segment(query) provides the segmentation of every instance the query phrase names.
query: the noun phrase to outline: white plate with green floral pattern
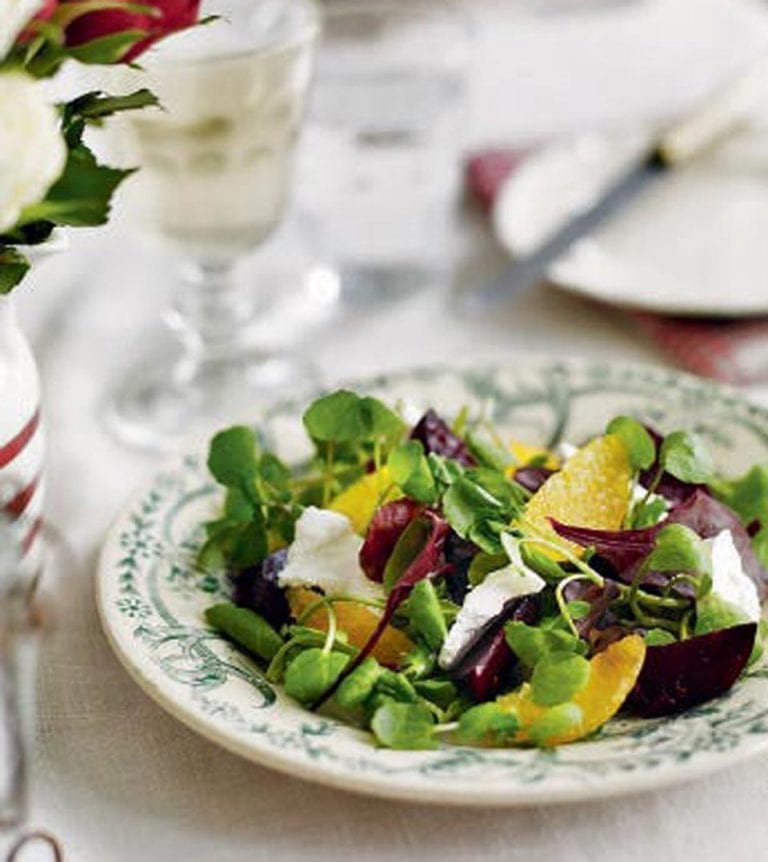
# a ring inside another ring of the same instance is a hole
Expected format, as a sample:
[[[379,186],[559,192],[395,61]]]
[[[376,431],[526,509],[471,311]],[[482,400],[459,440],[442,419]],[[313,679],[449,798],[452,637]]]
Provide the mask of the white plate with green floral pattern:
[[[697,777],[768,749],[768,664],[760,664],[723,697],[675,717],[651,720],[613,720],[595,738],[554,750],[484,749],[445,745],[433,751],[405,752],[377,748],[369,734],[305,711],[264,679],[258,667],[202,623],[202,610],[227,593],[226,577],[201,574],[191,565],[201,536],[200,524],[214,513],[220,497],[206,473],[204,456],[192,454],[160,472],[128,505],[107,536],[98,573],[98,601],[105,630],[115,651],[136,681],[170,713],[209,739],[249,759],[302,778],[373,795],[444,804],[511,806],[586,799],[648,789]],[[735,474],[768,457],[768,412],[747,403],[732,391],[676,373],[644,367],[564,362],[462,371],[425,370],[369,379],[355,387],[391,402],[400,400],[454,414],[463,405],[489,404],[500,428],[527,442],[549,444],[563,438],[577,441],[603,429],[609,417],[631,413],[663,428],[689,427],[705,435],[722,471]],[[270,409],[260,429],[283,457],[295,457],[302,405],[289,403]]]

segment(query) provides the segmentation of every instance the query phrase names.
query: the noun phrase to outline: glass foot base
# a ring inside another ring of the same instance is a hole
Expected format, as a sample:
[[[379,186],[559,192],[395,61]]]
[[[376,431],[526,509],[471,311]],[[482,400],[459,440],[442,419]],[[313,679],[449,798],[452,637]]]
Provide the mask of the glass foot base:
[[[441,269],[403,265],[379,266],[345,262],[337,266],[337,276],[341,301],[352,307],[369,308],[388,304],[413,295],[444,280],[446,275]]]
[[[120,442],[130,447],[155,452],[178,451],[186,447],[204,446],[212,433],[227,425],[255,423],[268,403],[306,393],[318,384],[317,374],[309,364],[292,357],[270,355],[207,360],[199,365],[182,362],[173,369],[159,364],[138,368],[123,380],[108,402],[105,413],[106,426]]]

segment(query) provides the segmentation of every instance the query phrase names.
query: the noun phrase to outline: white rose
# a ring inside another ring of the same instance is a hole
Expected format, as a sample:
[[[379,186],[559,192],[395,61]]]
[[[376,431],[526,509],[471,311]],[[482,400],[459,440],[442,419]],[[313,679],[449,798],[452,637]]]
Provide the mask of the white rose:
[[[59,120],[56,110],[46,99],[40,84],[21,72],[0,74],[0,233],[16,225],[23,207],[39,202],[62,172],[66,159],[66,149],[59,127]]]
[[[0,59],[6,55],[20,33],[30,21],[35,13],[42,5],[41,0],[0,0]]]

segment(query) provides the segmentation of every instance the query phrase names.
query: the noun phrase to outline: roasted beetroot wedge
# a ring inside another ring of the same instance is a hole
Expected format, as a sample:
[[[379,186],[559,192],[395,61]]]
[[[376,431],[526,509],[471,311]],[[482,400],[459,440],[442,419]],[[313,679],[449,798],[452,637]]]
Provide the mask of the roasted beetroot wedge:
[[[746,665],[753,647],[757,630],[755,622],[720,630],[672,644],[648,647],[639,679],[626,702],[631,711],[645,717],[657,717],[681,711],[716,697],[728,690],[738,678]]]

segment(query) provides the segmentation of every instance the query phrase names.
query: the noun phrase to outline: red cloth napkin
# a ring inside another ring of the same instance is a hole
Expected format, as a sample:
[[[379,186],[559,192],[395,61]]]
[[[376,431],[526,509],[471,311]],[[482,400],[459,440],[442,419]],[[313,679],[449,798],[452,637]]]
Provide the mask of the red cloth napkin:
[[[649,313],[633,312],[632,316],[643,332],[677,364],[693,373],[735,385],[754,384],[768,382],[768,318],[751,318],[747,320],[736,320],[663,316]],[[469,157],[466,167],[466,183],[469,193],[485,211],[490,211],[497,193],[506,179],[522,162],[530,150],[497,148],[481,151]]]

